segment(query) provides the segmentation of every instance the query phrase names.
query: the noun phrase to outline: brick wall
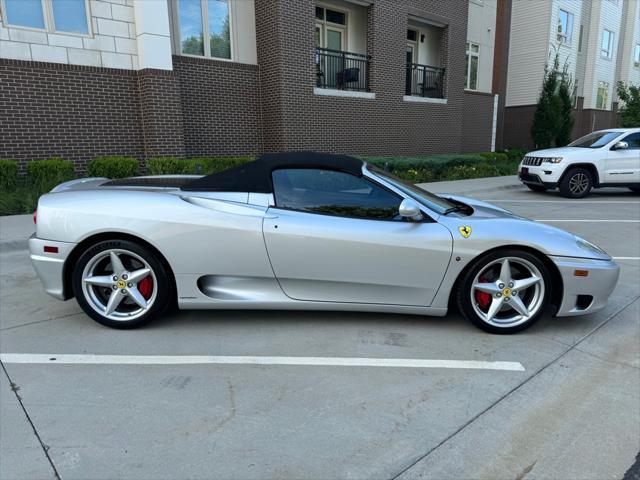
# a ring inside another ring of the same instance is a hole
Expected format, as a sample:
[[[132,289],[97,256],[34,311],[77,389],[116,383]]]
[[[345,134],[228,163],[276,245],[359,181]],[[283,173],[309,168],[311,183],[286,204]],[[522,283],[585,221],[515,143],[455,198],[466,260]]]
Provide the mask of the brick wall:
[[[182,108],[182,124],[184,128],[184,139],[185,153],[187,157],[218,155],[232,156],[237,155],[256,155],[262,151],[262,123],[260,107],[260,89],[257,66],[253,65],[179,56],[173,56],[174,73],[179,81],[179,92]]]
[[[332,97],[314,95],[315,76],[314,55],[314,0],[256,0],[256,16],[258,39],[258,54],[263,92],[270,92],[263,100],[263,112],[265,123],[265,149],[270,150],[294,150],[305,149],[356,154],[409,155],[459,151],[464,109],[463,90],[466,30],[467,26],[467,3],[444,0],[379,0],[369,7],[367,40],[368,52],[372,57],[370,71],[371,87],[376,99]],[[418,17],[435,20],[448,26],[443,31],[443,65],[446,69],[447,105],[403,102],[405,87],[406,35],[409,14]],[[280,132],[272,136],[266,132]]]
[[[480,92],[472,92],[466,91],[464,97],[463,135],[461,139],[460,150],[463,152],[482,152],[491,150],[491,144],[493,128],[493,117],[494,95]]]
[[[83,170],[87,161],[96,156],[119,154],[143,158],[143,133],[138,100],[138,79],[133,71],[0,59],[0,130],[2,137],[0,144],[0,157],[18,160],[21,170],[27,161],[32,159],[60,157],[75,161],[79,170]]]

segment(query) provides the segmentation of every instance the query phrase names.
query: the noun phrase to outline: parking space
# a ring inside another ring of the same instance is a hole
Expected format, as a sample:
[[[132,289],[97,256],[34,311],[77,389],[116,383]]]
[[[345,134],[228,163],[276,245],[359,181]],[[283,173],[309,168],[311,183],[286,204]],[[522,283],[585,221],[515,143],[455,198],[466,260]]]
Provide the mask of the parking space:
[[[118,331],[105,328],[87,318],[73,301],[61,303],[46,296],[29,263],[26,251],[15,248],[0,254],[0,353],[24,356],[4,356],[0,400],[0,478],[139,479],[224,478],[437,478],[622,478],[640,449],[640,199],[624,190],[601,190],[585,200],[571,201],[554,194],[537,194],[520,187],[508,188],[503,179],[491,190],[476,182],[434,185],[432,190],[466,194],[492,202],[528,218],[544,220],[591,240],[619,259],[621,278],[605,310],[586,317],[544,318],[531,329],[513,336],[494,336],[477,330],[453,311],[443,318],[364,313],[253,311],[176,312],[140,330]],[[257,359],[244,365],[221,360],[239,356]],[[61,363],[64,354],[80,355],[74,362]],[[283,356],[302,359],[283,366]],[[188,364],[196,356],[206,356],[199,364]],[[88,355],[103,355],[97,365]]]

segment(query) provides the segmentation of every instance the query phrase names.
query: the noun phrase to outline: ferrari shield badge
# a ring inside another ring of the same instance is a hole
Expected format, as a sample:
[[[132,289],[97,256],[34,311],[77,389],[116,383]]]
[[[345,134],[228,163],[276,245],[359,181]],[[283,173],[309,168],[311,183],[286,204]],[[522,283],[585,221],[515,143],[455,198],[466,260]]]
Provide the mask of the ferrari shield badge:
[[[472,228],[469,226],[461,226],[457,229],[459,229],[459,231],[464,238],[469,238],[472,232]]]

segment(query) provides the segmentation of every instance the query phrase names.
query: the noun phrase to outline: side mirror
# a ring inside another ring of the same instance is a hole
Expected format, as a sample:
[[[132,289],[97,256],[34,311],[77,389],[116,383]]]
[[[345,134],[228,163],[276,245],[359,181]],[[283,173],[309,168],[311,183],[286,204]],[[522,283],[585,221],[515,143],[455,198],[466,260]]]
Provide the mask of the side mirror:
[[[624,141],[620,141],[616,143],[615,143],[613,147],[613,150],[623,150],[628,148],[628,143]]]
[[[402,217],[411,219],[415,221],[422,220],[423,216],[421,212],[420,208],[417,202],[412,199],[407,198],[402,201],[399,207],[399,213]]]

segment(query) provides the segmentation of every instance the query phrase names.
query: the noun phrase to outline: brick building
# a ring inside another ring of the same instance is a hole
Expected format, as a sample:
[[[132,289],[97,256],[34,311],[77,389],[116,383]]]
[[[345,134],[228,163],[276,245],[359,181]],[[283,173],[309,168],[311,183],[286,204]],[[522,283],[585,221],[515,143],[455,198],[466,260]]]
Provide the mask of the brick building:
[[[31,159],[57,157],[73,159],[81,170],[89,159],[101,155],[132,155],[142,160],[155,156],[255,155],[261,152],[304,149],[357,154],[402,155],[491,150],[495,146],[497,97],[492,94],[493,50],[497,0],[77,0],[68,3],[55,0],[0,0],[0,158],[17,159],[22,165]]]

